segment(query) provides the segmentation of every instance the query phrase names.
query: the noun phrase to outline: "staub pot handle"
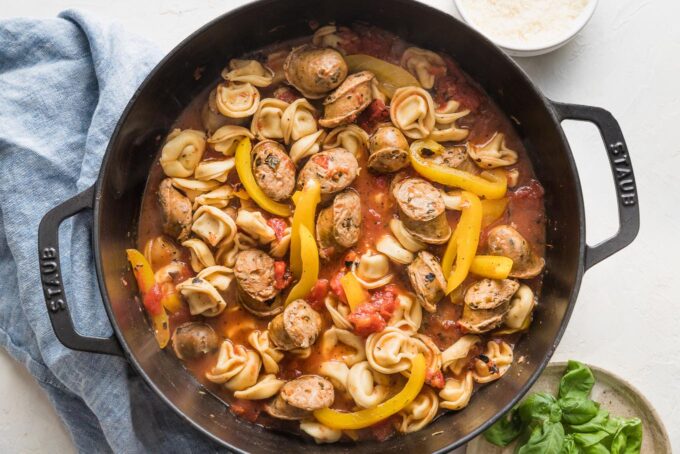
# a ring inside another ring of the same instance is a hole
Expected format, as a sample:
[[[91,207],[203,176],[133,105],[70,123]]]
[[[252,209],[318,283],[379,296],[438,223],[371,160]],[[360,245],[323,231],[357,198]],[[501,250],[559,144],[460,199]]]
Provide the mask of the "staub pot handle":
[[[73,323],[67,302],[60,265],[58,235],[59,227],[64,220],[86,209],[92,209],[94,200],[95,187],[93,186],[52,209],[44,216],[39,225],[38,242],[40,268],[42,287],[50,320],[56,336],[63,345],[71,349],[99,353],[124,356],[121,347],[114,335],[108,338],[82,336],[77,332]]]
[[[612,237],[594,246],[586,246],[585,267],[587,269],[631,244],[637,235],[640,227],[638,194],[631,161],[622,131],[617,121],[610,112],[598,107],[552,102],[557,117],[560,122],[568,119],[591,122],[599,129],[604,144],[614,180],[617,197],[619,220],[619,228],[617,233]]]

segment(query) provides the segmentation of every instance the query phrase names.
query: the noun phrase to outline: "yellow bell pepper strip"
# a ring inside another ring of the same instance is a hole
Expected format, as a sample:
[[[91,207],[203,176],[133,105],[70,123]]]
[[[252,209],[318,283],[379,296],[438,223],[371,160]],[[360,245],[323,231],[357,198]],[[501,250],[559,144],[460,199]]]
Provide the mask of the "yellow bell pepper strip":
[[[508,204],[508,199],[504,197],[503,198],[491,200],[487,199],[481,201],[482,205],[482,211],[483,215],[482,220],[482,229],[488,226],[500,218],[503,214]]]
[[[179,311],[182,307],[181,300],[177,292],[172,292],[170,293],[165,293],[162,298],[161,301],[162,306],[170,313],[175,313]]]
[[[354,312],[358,307],[369,299],[369,294],[363,287],[352,273],[347,273],[339,279],[347,300],[347,302],[352,312]]]
[[[366,70],[372,72],[376,77],[383,91],[391,98],[394,94],[397,88],[408,86],[420,87],[420,84],[416,78],[403,68],[380,59],[364,54],[353,54],[345,57],[350,73],[353,73]]]
[[[254,202],[264,210],[280,217],[286,217],[290,215],[291,211],[289,206],[275,201],[267,196],[258,185],[252,172],[251,161],[251,143],[249,138],[245,137],[239,143],[236,149],[235,158],[235,165],[239,178],[247,193]]]
[[[450,238],[441,262],[442,269],[444,276],[449,276],[453,268],[453,264],[455,260],[457,253],[457,240],[456,231],[454,231]]]
[[[345,430],[360,429],[368,427],[381,421],[397,413],[411,403],[419,394],[424,384],[426,369],[426,364],[424,356],[420,353],[414,357],[411,365],[410,376],[406,384],[399,393],[374,407],[360,410],[356,412],[348,413],[342,412],[328,408],[321,409],[314,412],[314,416],[319,422],[332,429]]]
[[[504,197],[507,189],[506,173],[501,169],[483,172],[480,176],[458,169],[440,165],[430,161],[421,154],[424,149],[440,154],[444,149],[442,145],[432,140],[427,139],[414,141],[410,147],[410,158],[412,166],[418,173],[429,180],[451,187],[457,187],[488,199],[498,199]]]
[[[508,276],[513,264],[513,260],[507,257],[488,255],[479,255],[474,258],[470,267],[470,272],[481,277],[493,279],[506,279]]]
[[[318,249],[314,238],[312,234],[305,225],[300,225],[300,238],[302,266],[302,273],[300,278],[296,285],[292,288],[286,300],[285,306],[297,299],[305,298],[310,292],[318,280],[319,268],[319,258]]]
[[[170,337],[168,316],[161,303],[160,287],[156,284],[153,271],[150,265],[142,253],[135,249],[127,249],[126,251],[128,260],[130,263],[140,291],[144,306],[153,323],[155,337],[160,348],[164,348],[168,343]]]
[[[448,276],[446,294],[450,294],[455,289],[464,281],[468,274],[471,265],[476,253],[479,241],[481,231],[482,209],[481,203],[478,197],[474,194],[467,191],[463,191],[462,196],[465,202],[459,222],[454,232],[456,244],[456,256],[455,267]]]
[[[301,249],[301,239],[300,234],[301,230],[301,226],[305,226],[310,233],[315,231],[315,220],[316,208],[320,200],[320,183],[314,179],[310,179],[299,193],[294,194],[293,199],[296,204],[291,230],[290,257],[290,268],[292,273],[295,278],[300,279],[302,274],[302,254],[306,252]]]

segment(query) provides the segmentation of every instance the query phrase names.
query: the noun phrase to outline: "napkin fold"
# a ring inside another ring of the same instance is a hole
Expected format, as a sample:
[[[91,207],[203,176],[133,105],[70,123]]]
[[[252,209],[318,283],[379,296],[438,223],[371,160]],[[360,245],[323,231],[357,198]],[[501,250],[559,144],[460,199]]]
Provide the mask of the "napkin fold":
[[[92,185],[96,179],[104,152],[117,121],[132,94],[162,55],[154,46],[114,25],[100,21],[85,13],[69,10],[52,19],[11,19],[0,22],[0,345],[27,368],[45,390],[68,429],[78,450],[85,453],[114,452],[214,452],[219,448],[165,405],[122,358],[74,351],[64,348],[53,334],[41,290],[37,248],[37,233],[40,220],[48,210]],[[95,275],[91,239],[91,212],[85,212],[65,222],[59,230],[63,278],[76,328],[83,334],[108,337],[112,330],[104,309]]]

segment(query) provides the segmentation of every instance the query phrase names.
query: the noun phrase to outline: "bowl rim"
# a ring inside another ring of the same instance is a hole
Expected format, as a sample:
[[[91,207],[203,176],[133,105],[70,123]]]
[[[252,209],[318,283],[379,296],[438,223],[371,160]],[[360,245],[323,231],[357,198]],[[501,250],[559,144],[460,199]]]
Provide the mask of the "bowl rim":
[[[576,36],[588,23],[594,14],[599,0],[590,0],[585,9],[578,18],[572,29],[562,37],[539,44],[528,44],[524,45],[510,44],[494,37],[485,32],[483,28],[479,26],[472,20],[463,3],[463,0],[454,0],[455,7],[465,22],[494,43],[505,50],[520,53],[529,53],[554,50],[564,45]]]

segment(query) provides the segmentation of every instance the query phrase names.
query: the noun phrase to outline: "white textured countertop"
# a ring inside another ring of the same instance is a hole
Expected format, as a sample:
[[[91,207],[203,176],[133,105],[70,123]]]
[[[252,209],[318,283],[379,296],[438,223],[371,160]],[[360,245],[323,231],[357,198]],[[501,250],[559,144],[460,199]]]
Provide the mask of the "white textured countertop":
[[[663,417],[675,450],[680,450],[680,295],[680,242],[675,238],[680,228],[680,142],[677,138],[680,125],[680,28],[677,24],[680,2],[673,0],[602,0],[591,22],[577,38],[562,49],[545,56],[517,60],[548,97],[555,100],[600,106],[609,109],[622,125],[636,174],[641,208],[641,232],[633,245],[586,272],[572,319],[556,353],[554,360],[576,359],[603,367],[625,378],[644,393]],[[246,1],[238,0],[170,1],[25,0],[3,2],[0,18],[15,16],[53,16],[66,8],[82,8],[119,22],[168,50],[205,22]],[[74,448],[44,394],[25,371],[1,351],[0,364],[0,452],[71,452]],[[613,234],[617,227],[615,191],[602,144],[593,125],[567,122],[565,128],[579,167],[586,204],[588,240],[591,245]],[[452,0],[432,0],[424,2],[456,15]]]

